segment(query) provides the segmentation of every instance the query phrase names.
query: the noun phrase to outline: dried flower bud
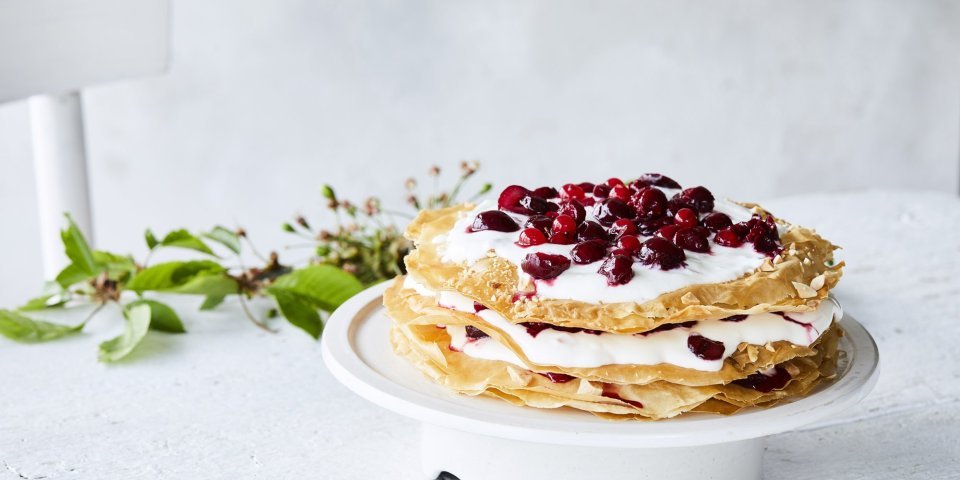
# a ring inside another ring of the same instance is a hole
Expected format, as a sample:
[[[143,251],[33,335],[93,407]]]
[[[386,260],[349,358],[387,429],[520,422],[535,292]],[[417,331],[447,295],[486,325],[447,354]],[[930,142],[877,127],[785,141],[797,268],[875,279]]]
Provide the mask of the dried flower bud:
[[[380,213],[380,200],[374,197],[370,197],[365,201],[364,206],[364,213],[369,216],[373,216]]]
[[[334,199],[328,200],[327,207],[332,210],[336,210],[340,205],[338,201]]]
[[[310,227],[307,221],[302,215],[298,215],[295,220],[297,224],[304,228],[310,231]]]
[[[472,161],[461,161],[460,168],[461,168],[462,176],[465,178],[475,174],[479,167],[479,163],[475,160]]]
[[[327,241],[331,240],[334,236],[332,233],[326,230],[321,230],[317,235],[317,239],[320,241]]]
[[[409,178],[405,181],[404,185],[407,190],[413,190],[417,187],[417,182],[415,178]]]
[[[244,238],[248,235],[247,234],[244,228],[237,228],[235,232],[235,234],[239,237]]]
[[[357,211],[357,207],[350,202],[346,200],[341,202],[341,206],[346,212],[351,217],[355,216]]]
[[[439,166],[433,165],[428,171],[428,175],[434,177],[436,177],[440,175],[441,170]]]
[[[341,266],[342,270],[348,273],[353,274],[357,274],[355,273],[359,270],[358,269],[357,265],[353,263],[346,263]]]
[[[420,209],[421,207],[420,203],[418,199],[415,195],[411,195],[407,197],[407,203],[408,203],[417,209]]]

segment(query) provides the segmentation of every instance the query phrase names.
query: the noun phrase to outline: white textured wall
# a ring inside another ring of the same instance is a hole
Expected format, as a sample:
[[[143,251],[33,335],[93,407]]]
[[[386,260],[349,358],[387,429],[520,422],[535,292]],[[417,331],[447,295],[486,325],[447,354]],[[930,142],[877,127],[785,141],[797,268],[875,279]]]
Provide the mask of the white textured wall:
[[[452,165],[461,159],[481,159],[485,176],[498,182],[546,183],[662,170],[686,183],[704,183],[738,198],[753,199],[796,193],[896,186],[957,192],[960,131],[960,3],[944,1],[798,1],[451,2],[435,1],[357,2],[197,0],[174,4],[172,71],[165,77],[92,88],[85,94],[97,235],[106,248],[139,249],[142,228],[202,227],[214,222],[242,222],[266,246],[284,241],[276,227],[289,212],[319,212],[318,185],[327,181],[352,194],[378,193],[399,201],[401,180],[435,163]],[[26,111],[21,103],[0,108],[0,270],[21,280],[0,293],[0,305],[8,305],[34,289],[40,279]]]

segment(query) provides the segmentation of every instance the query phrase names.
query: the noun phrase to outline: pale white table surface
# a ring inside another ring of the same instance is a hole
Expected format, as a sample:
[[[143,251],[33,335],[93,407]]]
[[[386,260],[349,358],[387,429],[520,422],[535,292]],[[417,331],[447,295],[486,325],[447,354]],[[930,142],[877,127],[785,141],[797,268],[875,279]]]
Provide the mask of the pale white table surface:
[[[367,403],[338,384],[324,368],[318,344],[288,327],[273,336],[250,326],[230,304],[219,311],[187,317],[189,334],[176,336],[151,333],[133,361],[108,366],[95,362],[96,344],[114,333],[116,321],[104,315],[90,333],[46,345],[19,345],[0,338],[0,480],[16,479],[283,478],[424,480],[417,467],[417,430],[416,423]],[[764,202],[775,214],[812,227],[843,247],[848,265],[836,296],[870,330],[880,346],[882,375],[876,389],[860,406],[818,428],[779,435],[768,439],[764,470],[767,479],[960,479],[960,208],[958,197],[940,193],[878,191],[862,193],[809,195]]]

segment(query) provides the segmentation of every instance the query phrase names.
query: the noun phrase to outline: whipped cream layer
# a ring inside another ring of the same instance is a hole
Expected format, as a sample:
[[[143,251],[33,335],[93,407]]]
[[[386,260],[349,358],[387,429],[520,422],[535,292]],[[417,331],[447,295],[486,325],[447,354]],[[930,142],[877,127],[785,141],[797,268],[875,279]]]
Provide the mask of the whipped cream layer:
[[[645,302],[665,293],[695,284],[720,283],[736,279],[757,269],[767,257],[755,251],[750,245],[734,248],[721,246],[711,242],[711,253],[699,253],[685,250],[687,267],[664,271],[654,266],[646,266],[636,261],[633,266],[634,279],[624,285],[610,286],[604,276],[596,274],[601,262],[584,265],[573,264],[557,278],[549,280],[535,280],[538,296],[542,298],[574,300],[591,303]],[[477,213],[498,209],[495,201],[485,201],[463,216],[447,235],[439,236],[433,241],[439,244],[443,262],[471,264],[493,253],[514,264],[522,277],[530,278],[520,268],[522,260],[530,253],[539,252],[569,256],[574,245],[545,244],[521,248],[516,242],[519,233],[491,231],[467,232]],[[752,215],[751,210],[730,201],[717,198],[714,211],[727,214],[734,223],[748,221]],[[527,221],[527,216],[506,212],[522,225]],[[680,191],[661,188],[668,198]],[[596,220],[588,206],[587,220]],[[637,237],[642,241],[649,238],[641,235]]]
[[[703,371],[720,371],[725,359],[732,355],[740,343],[760,345],[780,341],[787,341],[796,345],[809,346],[842,314],[840,307],[833,299],[824,300],[815,312],[789,313],[786,317],[773,313],[748,315],[742,321],[702,320],[689,327],[679,327],[669,330],[630,335],[606,333],[568,332],[547,328],[532,336],[525,326],[513,324],[493,310],[487,309],[476,312],[473,301],[457,292],[445,291],[436,293],[408,277],[404,285],[423,295],[437,298],[438,304],[458,311],[475,314],[486,322],[504,332],[516,343],[527,358],[536,364],[575,368],[589,368],[618,364],[650,365],[667,364]],[[454,349],[476,358],[505,361],[523,367],[523,363],[509,348],[490,337],[473,339],[466,336],[465,326],[446,326]],[[722,357],[716,360],[705,360],[698,357],[688,348],[688,336],[698,334],[711,340],[723,342],[724,350]]]

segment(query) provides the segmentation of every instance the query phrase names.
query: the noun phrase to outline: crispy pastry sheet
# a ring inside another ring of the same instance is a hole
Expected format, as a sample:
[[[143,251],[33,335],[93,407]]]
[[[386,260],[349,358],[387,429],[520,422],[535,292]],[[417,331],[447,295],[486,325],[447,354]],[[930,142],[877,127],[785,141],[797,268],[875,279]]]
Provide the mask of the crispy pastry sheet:
[[[502,258],[493,255],[469,265],[441,262],[440,245],[432,241],[449,231],[457,220],[474,207],[468,204],[448,208],[420,212],[405,233],[418,247],[405,258],[409,274],[432,289],[456,291],[496,311],[512,322],[540,322],[619,333],[635,333],[649,330],[666,323],[679,323],[691,320],[722,318],[730,315],[780,311],[809,311],[815,308],[840,279],[843,263],[831,266],[835,246],[811,230],[781,222],[788,230],[780,237],[785,250],[778,260],[761,266],[755,271],[732,281],[722,283],[693,285],[663,294],[656,298],[642,303],[629,302],[605,304],[535,298],[514,301],[515,294],[523,288],[516,266]],[[810,284],[821,274],[824,282],[817,290],[809,288]]]
[[[668,364],[650,365],[609,365],[591,368],[575,368],[538,364],[530,361],[510,336],[475,315],[456,311],[438,306],[434,298],[423,296],[410,289],[403,288],[403,279],[399,278],[384,294],[384,303],[390,316],[396,323],[413,331],[437,329],[436,325],[470,325],[478,328],[509,348],[523,361],[528,369],[539,372],[551,372],[562,373],[595,382],[642,385],[663,381],[686,386],[704,386],[728,383],[793,359],[814,356],[820,348],[835,351],[840,328],[834,324],[809,348],[784,341],[763,345],[740,344],[735,353],[726,359],[721,370],[712,372],[690,369]]]
[[[555,383],[541,375],[505,362],[477,359],[449,349],[449,337],[444,329],[423,325],[396,324],[391,331],[392,343],[396,352],[407,359],[427,376],[442,385],[467,395],[491,395],[515,404],[541,408],[570,407],[590,412],[607,419],[617,420],[670,418],[688,411],[694,411],[730,414],[748,406],[769,406],[787,398],[805,395],[820,381],[835,374],[836,352],[819,351],[811,357],[795,358],[779,364],[792,374],[792,378],[784,389],[763,393],[733,384],[723,385],[689,386],[660,381],[642,385],[628,384],[624,385],[606,384],[578,378],[565,383]]]

